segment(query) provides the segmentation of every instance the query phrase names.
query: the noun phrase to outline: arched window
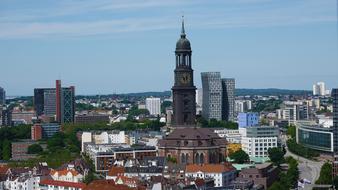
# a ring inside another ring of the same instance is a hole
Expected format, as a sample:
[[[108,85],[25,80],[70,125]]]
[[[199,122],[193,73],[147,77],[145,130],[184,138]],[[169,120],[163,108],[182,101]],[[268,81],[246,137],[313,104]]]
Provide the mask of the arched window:
[[[202,152],[200,155],[200,164],[203,164],[204,162],[204,154]]]
[[[181,156],[181,163],[184,163],[182,164],[186,163],[186,157],[184,153],[182,153]]]
[[[200,163],[200,158],[199,153],[196,153],[195,156],[195,162],[193,163],[198,164]]]

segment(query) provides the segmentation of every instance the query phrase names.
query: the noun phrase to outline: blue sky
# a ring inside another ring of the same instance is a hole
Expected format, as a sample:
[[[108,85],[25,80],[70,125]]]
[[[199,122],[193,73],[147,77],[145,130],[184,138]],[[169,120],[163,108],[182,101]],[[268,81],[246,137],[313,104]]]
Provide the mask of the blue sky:
[[[311,89],[312,83],[323,80],[330,88],[338,87],[337,8],[336,0],[168,0],[80,0],[0,0],[0,86],[4,87],[9,95],[32,95],[34,87],[52,87],[58,78],[62,79],[64,85],[76,85],[76,94],[101,94],[169,90],[173,84],[174,52],[175,45],[180,33],[181,14],[185,15],[187,37],[191,41],[193,53],[192,61],[195,72],[195,85],[201,87],[200,72],[211,71],[220,71],[223,77],[235,77],[237,88],[264,88]]]

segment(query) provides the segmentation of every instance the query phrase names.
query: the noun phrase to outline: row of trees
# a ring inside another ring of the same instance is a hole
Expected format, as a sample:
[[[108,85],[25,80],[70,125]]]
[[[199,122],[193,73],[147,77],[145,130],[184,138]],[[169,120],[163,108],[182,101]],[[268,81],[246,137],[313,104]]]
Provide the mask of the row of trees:
[[[202,127],[209,128],[221,128],[234,129],[238,129],[238,124],[234,122],[228,121],[230,122],[223,121],[219,121],[215,119],[210,119],[209,121],[203,118],[204,117],[200,117],[198,118],[197,119],[197,124]]]
[[[314,157],[318,157],[319,155],[319,153],[309,148],[305,147],[304,146],[297,143],[295,139],[289,139],[288,141],[287,139],[287,144],[289,151],[290,151],[295,154],[309,159],[313,159]]]

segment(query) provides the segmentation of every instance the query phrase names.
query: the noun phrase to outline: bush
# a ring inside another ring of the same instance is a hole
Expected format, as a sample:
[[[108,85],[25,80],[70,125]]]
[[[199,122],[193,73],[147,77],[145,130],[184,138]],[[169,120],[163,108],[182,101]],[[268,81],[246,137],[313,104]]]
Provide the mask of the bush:
[[[38,154],[42,152],[43,152],[43,148],[38,144],[32,144],[34,145],[30,145],[28,148],[28,149],[27,153],[30,154]]]

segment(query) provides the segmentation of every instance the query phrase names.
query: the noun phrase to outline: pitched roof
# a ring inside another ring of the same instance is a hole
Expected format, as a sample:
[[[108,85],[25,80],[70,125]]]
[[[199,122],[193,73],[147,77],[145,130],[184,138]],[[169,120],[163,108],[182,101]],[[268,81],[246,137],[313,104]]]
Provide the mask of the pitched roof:
[[[227,164],[228,165],[222,164],[205,164],[201,165],[195,164],[188,164],[190,165],[186,165],[186,173],[193,173],[201,171],[201,172],[212,173],[219,173],[233,171],[237,170],[231,165]]]
[[[63,170],[52,170],[50,173],[50,175],[56,175],[54,174],[58,173],[58,176],[64,176],[68,174],[69,172],[74,176],[80,175],[80,173],[79,173],[75,170],[61,169]]]
[[[0,175],[5,175],[7,172],[9,168],[7,165],[1,165],[0,168]]]
[[[77,182],[78,183],[74,182],[58,181],[54,180],[46,179],[40,182],[40,184],[47,185],[52,185],[56,186],[69,187],[80,188],[82,189],[86,187],[86,184]]]
[[[138,188],[129,188],[128,186],[124,185],[116,185],[114,181],[112,180],[96,180],[92,182],[85,188],[82,190],[134,190]]]
[[[108,176],[118,176],[125,173],[125,168],[123,167],[112,167],[108,172]]]

